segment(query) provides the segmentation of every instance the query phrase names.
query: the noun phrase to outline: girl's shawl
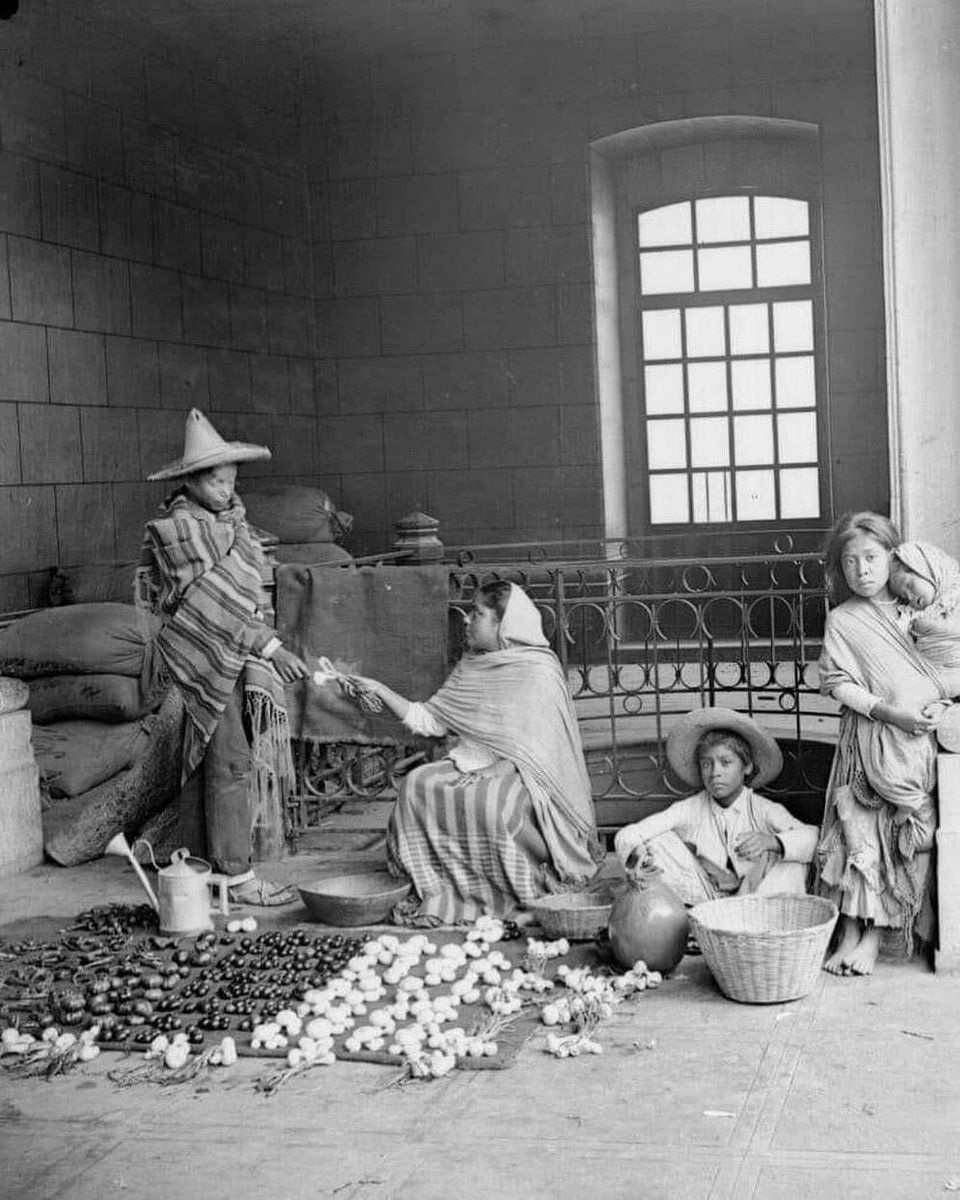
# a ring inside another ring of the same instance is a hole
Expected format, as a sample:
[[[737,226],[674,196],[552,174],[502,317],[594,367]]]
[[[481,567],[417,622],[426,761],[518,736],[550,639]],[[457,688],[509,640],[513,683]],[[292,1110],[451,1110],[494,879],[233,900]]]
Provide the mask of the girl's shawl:
[[[894,554],[907,568],[934,586],[934,596],[930,605],[916,613],[910,621],[910,631],[917,640],[918,648],[938,666],[948,668],[960,666],[960,562],[937,547],[924,542],[906,542],[897,547]]]
[[[261,624],[263,555],[246,522],[244,508],[236,496],[229,509],[218,515],[208,511],[180,491],[167,503],[165,516],[146,524],[146,540],[160,574],[160,608],[164,623],[156,641],[167,672],[183,693],[188,720],[183,755],[183,775],[186,779],[200,761],[242,672],[249,716],[253,716],[254,760],[266,770],[273,762],[282,781],[293,778],[283,690],[278,676],[266,660],[249,657],[252,641]]]
[[[485,747],[515,765],[531,798],[539,827],[561,880],[581,882],[591,878],[603,856],[597,836],[592,796],[577,722],[561,666],[550,648],[538,645],[511,645],[507,649],[462,658],[444,684],[425,704],[436,719],[458,734]]]
[[[892,704],[919,708],[947,697],[942,674],[918,651],[907,634],[868,601],[855,596],[832,611],[828,616],[819,668],[821,691],[829,694],[839,684],[852,683]],[[870,787],[887,802],[902,809],[915,809],[929,803],[935,784],[935,767],[932,737],[914,737],[892,725],[862,717],[855,722],[859,760]]]
[[[853,799],[864,809],[877,810],[879,877],[874,883],[876,890],[887,892],[902,910],[904,933],[907,940],[922,899],[922,865],[916,856],[928,836],[933,815],[936,778],[934,735],[914,737],[891,724],[866,718],[848,709],[842,713],[838,746],[828,787],[828,801],[817,860],[821,876],[833,856],[846,860],[840,875],[845,879],[855,863],[842,848],[842,823],[837,816],[837,796],[842,789],[849,789]],[[907,634],[868,600],[854,596],[828,614],[819,668],[821,691],[829,694],[839,684],[852,683],[892,704],[919,707],[946,697],[941,672],[919,652]]]

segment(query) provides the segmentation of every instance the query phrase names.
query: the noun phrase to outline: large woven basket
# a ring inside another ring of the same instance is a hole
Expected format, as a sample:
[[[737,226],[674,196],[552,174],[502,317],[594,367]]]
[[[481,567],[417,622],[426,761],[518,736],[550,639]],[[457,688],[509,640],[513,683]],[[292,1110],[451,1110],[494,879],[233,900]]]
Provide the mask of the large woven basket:
[[[570,940],[592,940],[607,927],[612,906],[612,898],[608,892],[567,892],[548,895],[530,903],[529,909],[536,918],[546,936],[553,938],[565,937]]]
[[[690,912],[691,926],[705,959],[720,989],[732,1000],[749,1003],[776,1003],[800,998],[813,990],[839,912],[832,902],[812,895],[786,895],[729,897],[697,904]]]

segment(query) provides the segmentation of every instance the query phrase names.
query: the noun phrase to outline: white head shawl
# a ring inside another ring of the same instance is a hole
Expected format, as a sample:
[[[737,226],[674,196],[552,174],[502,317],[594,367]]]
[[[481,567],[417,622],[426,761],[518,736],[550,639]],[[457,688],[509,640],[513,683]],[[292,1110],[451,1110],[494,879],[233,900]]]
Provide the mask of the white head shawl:
[[[934,589],[934,596],[927,610],[922,610],[925,617],[948,617],[960,605],[960,564],[951,556],[936,546],[923,542],[905,542],[896,547],[893,554],[906,568],[932,585]]]
[[[499,648],[504,649],[518,645],[540,647],[548,647],[549,643],[544,634],[540,612],[524,590],[511,582],[510,589],[498,633]]]

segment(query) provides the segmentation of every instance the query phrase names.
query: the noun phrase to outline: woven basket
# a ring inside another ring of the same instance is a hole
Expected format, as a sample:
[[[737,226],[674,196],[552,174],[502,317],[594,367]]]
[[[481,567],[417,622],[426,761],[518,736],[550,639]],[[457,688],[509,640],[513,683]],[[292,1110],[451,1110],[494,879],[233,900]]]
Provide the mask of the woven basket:
[[[592,940],[607,927],[612,906],[612,900],[607,893],[581,893],[569,892],[548,895],[530,903],[529,909],[536,918],[546,936],[553,938],[565,937],[570,940]]]
[[[697,904],[690,912],[691,926],[705,959],[720,989],[732,1000],[749,1003],[776,1003],[801,998],[814,988],[839,911],[831,901],[810,895],[787,895],[730,897]]]

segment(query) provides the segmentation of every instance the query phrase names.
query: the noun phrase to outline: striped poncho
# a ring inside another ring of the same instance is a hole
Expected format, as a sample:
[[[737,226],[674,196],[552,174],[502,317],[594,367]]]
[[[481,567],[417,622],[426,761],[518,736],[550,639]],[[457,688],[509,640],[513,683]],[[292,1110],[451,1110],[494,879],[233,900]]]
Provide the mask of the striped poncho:
[[[289,790],[293,775],[287,718],[282,683],[268,661],[254,656],[273,636],[262,617],[263,554],[259,543],[249,528],[242,503],[235,496],[228,510],[213,514],[180,491],[166,504],[166,515],[146,524],[145,545],[159,573],[159,610],[164,622],[156,643],[166,671],[183,695],[187,716],[182,769],[185,780],[198,765],[239,680],[243,682],[246,713],[254,738],[252,748],[261,786]]]

